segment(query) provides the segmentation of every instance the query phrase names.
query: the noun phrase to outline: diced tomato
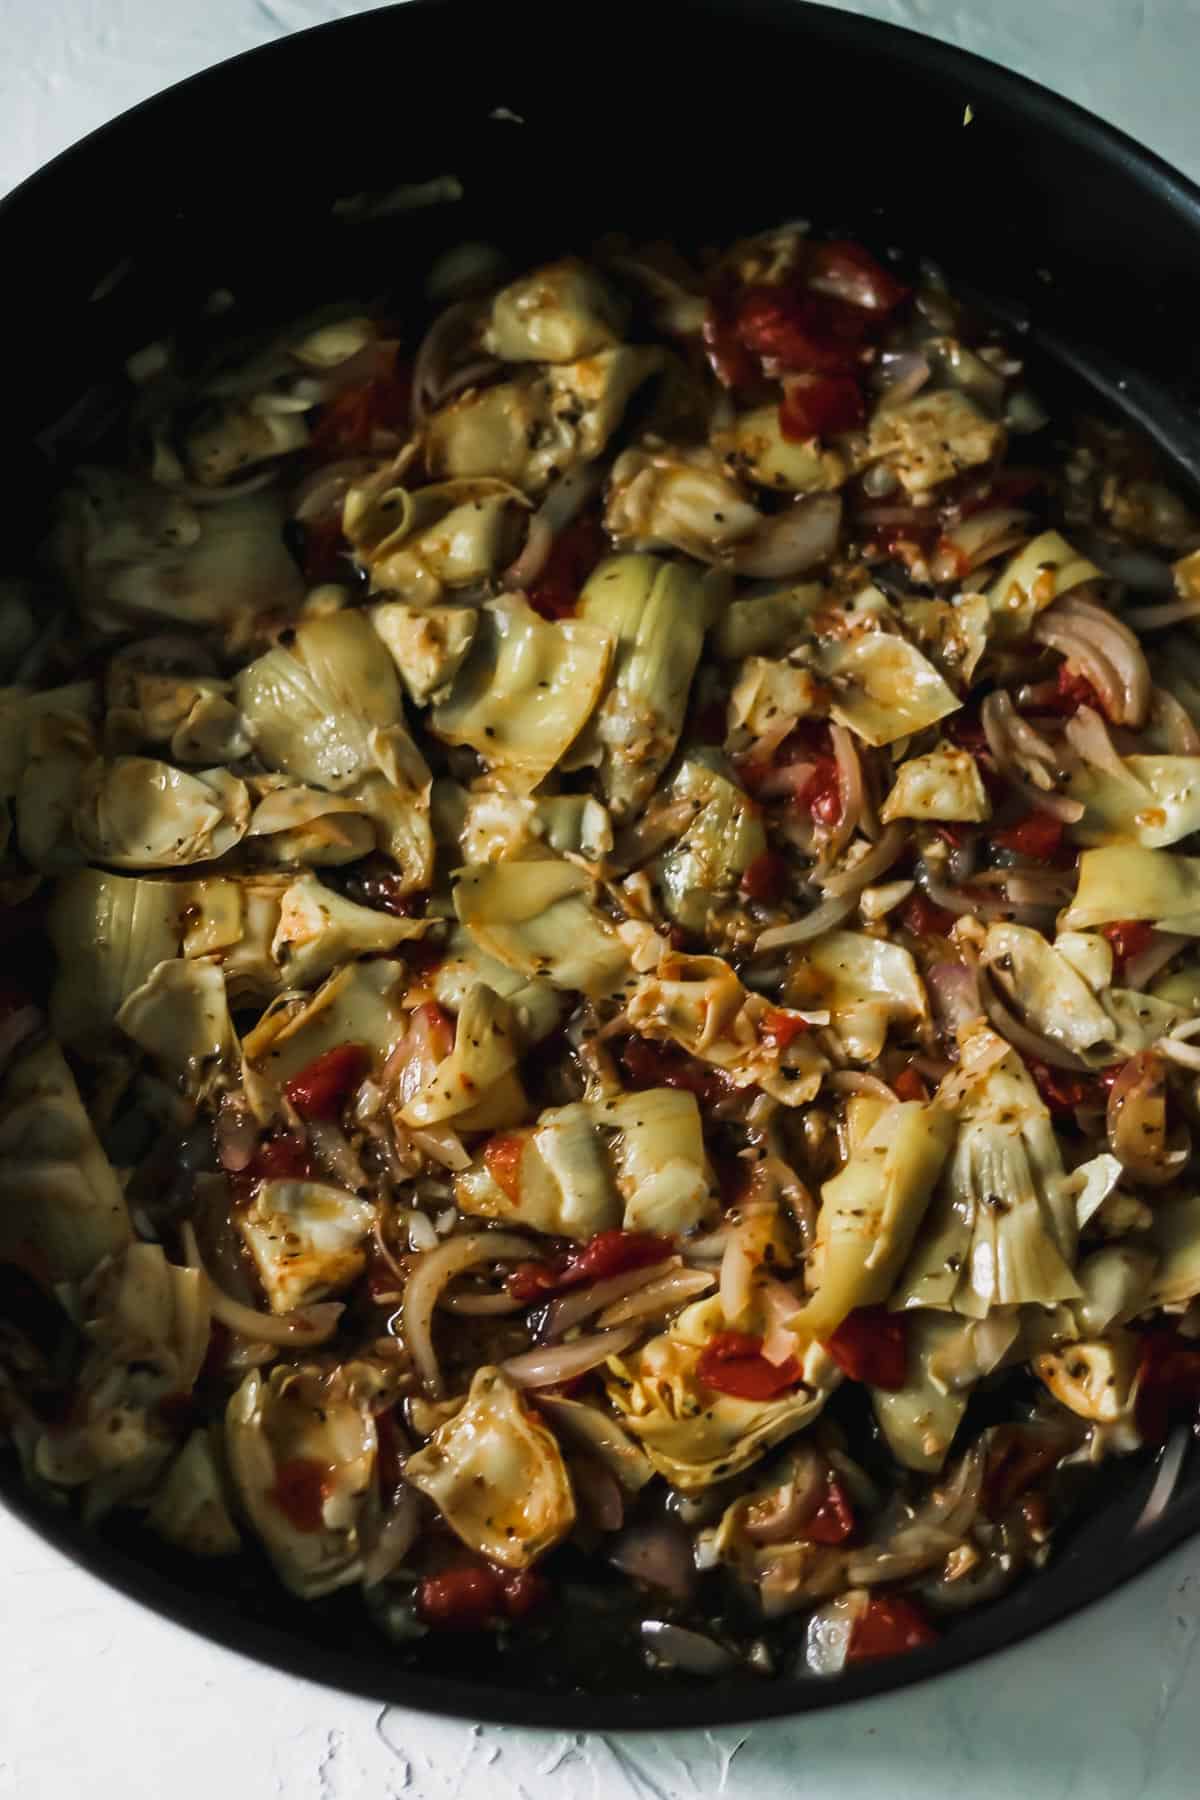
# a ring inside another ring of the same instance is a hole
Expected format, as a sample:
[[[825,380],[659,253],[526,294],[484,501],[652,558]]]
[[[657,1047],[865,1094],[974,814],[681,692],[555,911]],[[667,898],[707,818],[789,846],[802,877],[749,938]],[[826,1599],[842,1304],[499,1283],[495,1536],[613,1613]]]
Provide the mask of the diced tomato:
[[[765,905],[773,905],[775,901],[783,899],[788,887],[788,865],[775,850],[764,850],[760,856],[756,856],[742,877],[742,891],[749,900],[759,900]]]
[[[760,1025],[760,1036],[767,1045],[781,1054],[795,1039],[808,1031],[807,1022],[792,1011],[769,1007],[762,1017]]]
[[[721,384],[728,389],[748,388],[760,377],[756,360],[739,339],[736,322],[729,305],[720,301],[712,301],[709,306],[702,329],[702,338],[709,363]]]
[[[348,1096],[360,1083],[370,1067],[371,1058],[366,1046],[360,1043],[350,1043],[333,1047],[314,1059],[285,1084],[286,1096],[300,1116],[307,1120],[328,1120],[336,1118]]]
[[[502,1609],[504,1597],[504,1581],[499,1571],[483,1563],[445,1570],[442,1574],[424,1579],[418,1584],[416,1602],[418,1615],[426,1624],[440,1629],[475,1630],[484,1628]]]
[[[532,608],[546,619],[557,620],[574,615],[582,588],[600,560],[611,552],[609,541],[598,518],[588,515],[575,521],[558,534],[540,576],[527,589],[527,598]]]
[[[655,1263],[671,1255],[671,1241],[654,1233],[613,1229],[596,1234],[582,1248],[544,1262],[518,1265],[507,1279],[508,1292],[524,1303]]]
[[[1097,1085],[1093,1079],[1050,1067],[1038,1059],[1026,1056],[1026,1064],[1042,1099],[1054,1117],[1072,1116],[1076,1108],[1098,1100]]]
[[[852,1380],[888,1391],[897,1391],[903,1387],[907,1378],[907,1329],[903,1314],[889,1312],[882,1305],[853,1310],[823,1345],[845,1374]]]
[[[546,1578],[533,1569],[524,1569],[507,1575],[503,1580],[503,1608],[507,1617],[514,1620],[522,1619],[542,1606],[550,1594],[550,1585]]]
[[[780,432],[785,440],[794,442],[826,437],[856,429],[865,419],[865,401],[859,383],[850,375],[835,374],[831,375],[802,375],[789,378],[784,385],[784,395],[779,407]]]
[[[762,1338],[735,1332],[727,1332],[714,1337],[704,1348],[696,1366],[697,1378],[713,1390],[751,1401],[769,1400],[794,1387],[801,1380],[802,1370],[795,1358],[790,1357],[780,1364],[772,1364],[762,1355]]]
[[[631,1036],[620,1046],[619,1059],[629,1085],[635,1090],[664,1086],[673,1087],[694,1093],[703,1104],[713,1104],[728,1093],[728,1083],[720,1071],[693,1058],[673,1044],[656,1042],[637,1036]]]
[[[399,360],[393,351],[390,365],[370,379],[335,396],[322,407],[310,434],[308,450],[317,460],[327,460],[361,453],[372,448],[377,428],[402,433],[407,427],[411,401],[411,364]]]
[[[1153,927],[1145,921],[1123,920],[1110,923],[1101,927],[1101,931],[1112,947],[1114,963],[1114,976],[1118,977],[1123,974],[1126,964],[1133,958],[1149,947],[1154,937]]]
[[[831,1475],[828,1480],[826,1491],[816,1510],[801,1528],[801,1536],[809,1542],[825,1545],[837,1545],[847,1542],[855,1532],[856,1520],[849,1498],[841,1484]]]
[[[297,1132],[284,1132],[263,1140],[257,1147],[247,1168],[230,1176],[230,1185],[235,1202],[249,1202],[260,1182],[266,1180],[289,1180],[309,1178],[316,1172],[306,1138]]]
[[[913,935],[918,937],[933,936],[947,936],[954,923],[954,914],[934,903],[918,888],[913,891],[900,907],[898,916],[903,927]]]
[[[1085,676],[1072,670],[1065,660],[1059,663],[1055,677],[1055,690],[1052,695],[1039,697],[1034,710],[1072,717],[1081,705],[1087,705],[1103,714],[1105,710],[1100,697],[1090,680]]]
[[[938,1641],[938,1632],[915,1602],[898,1594],[875,1593],[870,1595],[850,1630],[846,1656],[847,1665],[893,1656],[933,1644]]]
[[[330,1471],[327,1466],[311,1458],[293,1458],[278,1464],[274,1485],[269,1491],[269,1497],[297,1531],[316,1532],[323,1527],[323,1504],[330,1491]]]
[[[546,1601],[550,1584],[533,1569],[505,1573],[482,1561],[451,1568],[420,1582],[417,1591],[417,1612],[424,1622],[439,1629],[479,1630],[501,1617],[519,1621]]]
[[[1142,1333],[1135,1403],[1137,1429],[1147,1444],[1157,1445],[1165,1441],[1170,1425],[1177,1420],[1193,1422],[1200,1402],[1200,1344],[1186,1339],[1173,1329],[1154,1329]]]
[[[841,819],[842,803],[836,759],[829,757],[820,757],[817,761],[813,776],[805,788],[801,800],[815,822],[829,829],[835,828]]]
[[[839,300],[789,287],[753,286],[745,289],[736,306],[736,334],[742,345],[764,360],[771,361],[788,373],[849,374],[856,369],[863,341],[872,321],[865,311]]]
[[[615,1229],[596,1234],[571,1260],[563,1285],[573,1287],[601,1280],[652,1264],[671,1254],[672,1246],[669,1239],[653,1233]]]
[[[807,279],[847,303],[880,314],[891,313],[908,297],[910,290],[885,268],[859,244],[846,240],[831,240],[811,246],[807,269]]]
[[[1010,826],[993,832],[990,837],[993,844],[1040,862],[1049,862],[1063,846],[1064,823],[1047,812],[1034,811]]]
[[[489,1174],[514,1205],[520,1205],[520,1180],[519,1171],[527,1140],[524,1136],[513,1133],[495,1135],[487,1141],[483,1154],[484,1162]]]
[[[913,1065],[908,1064],[891,1083],[892,1089],[900,1100],[926,1102],[929,1098],[929,1090],[923,1078]]]

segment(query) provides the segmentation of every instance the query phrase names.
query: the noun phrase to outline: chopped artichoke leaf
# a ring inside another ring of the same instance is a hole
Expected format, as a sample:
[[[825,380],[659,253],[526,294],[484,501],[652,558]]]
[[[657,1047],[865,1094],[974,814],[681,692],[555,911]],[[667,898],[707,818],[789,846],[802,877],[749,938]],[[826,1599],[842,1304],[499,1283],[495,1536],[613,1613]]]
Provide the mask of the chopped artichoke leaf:
[[[520,1051],[514,1018],[507,1000],[483,983],[476,983],[465,994],[457,1018],[455,1040],[451,1054],[440,1063],[429,1080],[400,1110],[401,1121],[412,1128],[423,1128],[455,1119],[487,1104],[489,1096],[515,1070]],[[517,1117],[524,1115],[521,1104]]]
[[[401,1001],[405,977],[403,969],[387,959],[346,964],[329,977],[312,997],[300,1003],[284,995],[268,1009],[242,1042],[245,1062],[255,1072],[281,1085],[325,1051],[350,1042],[366,1045],[376,1065],[382,1065],[408,1027]]]
[[[236,1554],[242,1541],[228,1509],[222,1474],[209,1433],[200,1427],[194,1430],[170,1466],[147,1512],[147,1523],[159,1537],[190,1554],[210,1557]]]
[[[1153,1219],[1149,1237],[1159,1259],[1147,1303],[1159,1306],[1174,1306],[1186,1304],[1200,1295],[1200,1195],[1169,1194],[1156,1200],[1152,1210]]]
[[[1082,764],[1072,774],[1065,792],[1084,806],[1084,816],[1068,828],[1073,839],[1087,845],[1135,844],[1150,849],[1163,849],[1200,829],[1200,756],[1136,755],[1121,759],[1129,778],[1123,780],[1108,771]]]
[[[529,978],[486,952],[464,926],[455,924],[445,945],[445,955],[430,978],[437,1002],[457,1014],[470,988],[480,981],[508,1001],[524,1051],[548,1035],[561,1021],[563,1002],[559,991],[545,979]]]
[[[1140,1342],[1136,1336],[1117,1330],[1102,1338],[1076,1341],[1061,1351],[1045,1352],[1032,1358],[1033,1369],[1055,1398],[1070,1411],[1090,1422],[1108,1426],[1118,1423],[1132,1412],[1133,1392],[1140,1359]]]
[[[902,1466],[932,1475],[941,1469],[966,1409],[968,1395],[966,1385],[949,1386],[936,1375],[938,1360],[956,1349],[956,1341],[975,1325],[944,1313],[915,1312],[907,1320],[907,1377],[903,1386],[895,1391],[872,1387],[871,1398],[878,1423],[891,1452]]]
[[[835,1364],[817,1344],[804,1357],[800,1379],[794,1389],[766,1402],[747,1400],[708,1388],[696,1372],[706,1344],[729,1329],[717,1295],[685,1307],[667,1330],[624,1359],[610,1358],[607,1396],[627,1429],[638,1439],[657,1471],[684,1492],[693,1492],[743,1472],[775,1445],[812,1422],[841,1378]]]
[[[822,645],[818,665],[831,690],[829,709],[832,716],[872,746],[882,746],[927,728],[960,708],[960,701],[933,665],[916,648],[894,633],[868,629],[852,637]]]
[[[575,1504],[569,1478],[555,1437],[527,1405],[515,1384],[498,1368],[485,1366],[476,1370],[465,1405],[436,1429],[430,1441],[404,1464],[405,1479],[430,1499],[451,1529],[471,1550],[512,1571],[526,1568],[565,1537],[575,1522]]]
[[[727,772],[728,766],[721,754],[701,750],[686,757],[669,790],[670,801],[693,808],[691,819],[675,843],[654,865],[666,912],[685,929],[703,933],[715,903],[735,897],[743,873],[767,848],[765,829],[758,809]]]
[[[727,962],[716,957],[671,954],[660,959],[655,972],[640,979],[626,1007],[627,1022],[643,1036],[673,1041],[695,1058],[718,1067],[736,1087],[757,1085],[789,1107],[807,1104],[815,1098],[828,1062],[808,1037],[804,1021],[792,1011],[771,1006],[760,996],[746,989]],[[796,1027],[785,1047],[779,1034],[780,1025]]]
[[[806,634],[813,616],[826,602],[825,588],[819,583],[807,583],[730,602],[715,622],[711,638],[713,653],[723,661],[740,661],[746,658],[780,653]]]
[[[95,711],[98,699],[98,683],[88,680],[64,686],[34,691],[17,686],[0,689],[0,795],[11,800],[18,795],[29,759],[31,732],[36,722],[45,717],[87,725]]]
[[[132,878],[92,869],[80,869],[63,875],[56,884],[47,915],[48,931],[56,952],[57,966],[50,1002],[50,1019],[57,1038],[80,1053],[98,1053],[107,1049],[115,1017],[125,999],[144,982],[159,963],[177,956],[183,928],[182,914],[190,898],[189,887],[162,880]]]
[[[804,948],[793,969],[791,991],[794,1003],[811,1010],[825,1009],[848,1057],[860,1062],[872,1062],[882,1053],[889,1027],[894,1024],[922,1029],[929,1023],[929,1003],[912,954],[900,946],[866,934],[833,929]]]
[[[1080,1290],[1072,1269],[1077,1237],[1075,1189],[1064,1175],[1061,1154],[1048,1112],[1020,1058],[1006,1047],[993,1063],[951,1071],[938,1094],[943,1104],[956,1106],[958,1133],[941,1187],[891,1301],[894,1308],[939,1307],[982,1319],[993,1306],[1035,1304],[1047,1307],[1078,1297]],[[979,1031],[981,1046],[995,1034]]]
[[[917,1235],[953,1140],[953,1120],[942,1108],[917,1102],[899,1102],[885,1110],[838,1174],[824,1185],[818,1221],[815,1259],[818,1284],[807,1304],[788,1324],[808,1341],[827,1339],[853,1309],[886,1301]]]
[[[253,1258],[272,1312],[282,1316],[309,1302],[348,1288],[366,1268],[364,1241],[378,1214],[375,1205],[339,1188],[314,1180],[262,1180],[248,1209],[237,1214],[237,1226]]]
[[[398,917],[352,902],[307,873],[294,880],[279,897],[278,922],[271,945],[271,956],[286,973],[289,985],[309,987],[328,975],[341,963],[356,957],[388,953],[407,941],[422,937],[429,927],[429,920]]]
[[[157,1062],[164,1074],[189,1095],[197,1098],[211,1092],[214,1085],[231,1067],[236,1057],[236,1043],[229,1013],[223,973],[219,963],[178,958],[159,963],[144,983],[126,998],[115,1019],[120,1029]]]
[[[871,421],[862,461],[885,461],[910,496],[920,498],[966,469],[990,462],[1002,452],[1006,438],[1002,427],[991,420],[963,393],[949,389],[921,394],[898,405],[877,409]]]
[[[770,403],[737,416],[732,426],[712,434],[713,447],[725,458],[733,471],[774,492],[790,492],[799,494],[837,489],[846,481],[848,471],[846,460],[837,450],[824,447],[818,437],[798,441],[785,437],[780,426],[780,407]]]
[[[728,596],[727,578],[649,555],[626,555],[604,560],[589,578],[580,600],[580,617],[608,635],[615,644],[610,687],[571,759],[579,763],[598,761],[601,788],[615,818],[624,820],[649,798],[678,741],[706,629]]]
[[[515,1194],[502,1189],[491,1176],[483,1160],[457,1178],[456,1191],[460,1211],[522,1225],[536,1231],[582,1241],[621,1224],[621,1204],[605,1139],[597,1128],[594,1108],[578,1102],[543,1112],[535,1128],[522,1135],[524,1145],[517,1168]]]
[[[519,595],[485,606],[473,647],[448,696],[430,715],[431,729],[447,743],[471,747],[517,791],[533,790],[562,758],[584,726],[598,700],[609,667],[613,641],[610,632],[587,619],[554,622],[541,619]]]
[[[537,268],[502,289],[494,298],[481,341],[486,353],[508,362],[569,363],[617,345],[627,322],[628,305],[595,271],[576,258],[570,257]]]
[[[343,529],[359,560],[369,571],[372,591],[390,593],[417,608],[433,608],[449,589],[473,588],[491,579],[510,559],[515,548],[517,514],[529,504],[509,482],[486,478],[436,483],[410,491],[396,485],[395,470],[386,467],[349,488],[344,506]],[[422,638],[403,633],[394,614],[386,622],[391,629],[381,629],[377,613],[372,621],[393,654],[392,630],[400,630],[400,641],[419,648]],[[424,641],[436,647],[436,638]]]
[[[462,606],[435,606],[425,609],[397,600],[373,607],[369,614],[371,623],[392,657],[409,696],[418,705],[424,706],[457,675],[473,644],[479,620],[478,608]]]
[[[991,816],[991,805],[974,756],[943,741],[933,751],[907,760],[901,764],[880,813],[882,823],[903,819],[957,822],[984,822]]]
[[[118,1253],[131,1241],[132,1229],[120,1184],[98,1140],[61,1050],[53,1040],[42,1040],[17,1055],[0,1086],[0,1258],[30,1267],[48,1286],[85,1279],[105,1257]]]
[[[627,951],[615,931],[588,902],[592,881],[576,864],[550,859],[470,866],[462,870],[453,894],[457,916],[484,952],[526,977],[541,977],[561,989],[578,989],[592,997],[601,997],[619,986],[628,971]]]
[[[1078,1055],[1101,1045],[1111,1046],[1115,1033],[1111,1019],[1090,986],[1069,960],[1047,941],[1040,931],[1010,923],[994,923],[988,927],[981,959],[1021,1018],[1036,1032],[1055,1040]]]
[[[825,690],[809,669],[753,655],[745,660],[729,697],[729,726],[747,731],[757,742],[757,754],[764,754],[784,737],[800,718],[824,714]]]
[[[220,505],[198,507],[152,482],[112,469],[88,466],[77,471],[74,485],[64,493],[50,551],[87,623],[105,633],[126,633],[131,624],[167,621],[193,628],[217,628],[233,647],[250,641],[256,617],[294,613],[304,596],[303,578],[284,542],[282,505],[276,492],[222,500]]]
[[[720,1208],[715,1180],[705,1151],[699,1106],[693,1093],[665,1086],[594,1103],[593,1118],[604,1131],[616,1128],[612,1151],[617,1186],[624,1201],[624,1229],[681,1236],[713,1218]]]
[[[353,1380],[355,1365],[344,1365],[326,1377],[316,1370],[281,1366],[266,1375],[253,1369],[228,1401],[225,1417],[225,1454],[241,1508],[263,1544],[279,1576],[290,1591],[305,1599],[317,1598],[363,1577],[363,1538],[376,1516],[375,1479],[377,1436],[369,1384]],[[279,1500],[281,1471],[299,1465],[320,1470],[319,1505],[316,1518],[296,1518]]]
[[[84,771],[74,815],[74,831],[84,853],[102,863],[119,868],[168,868],[219,858],[241,841],[249,825],[250,807],[247,785],[220,767],[190,774],[153,759],[120,755],[112,760],[97,759]]]
[[[1026,636],[1038,614],[1064,594],[1085,583],[1101,578],[1101,571],[1087,559],[1079,555],[1057,531],[1050,530],[1032,539],[1004,569],[988,590],[986,596],[993,615],[993,628],[1003,642]]]
[[[1187,936],[1200,936],[1200,860],[1166,850],[1126,844],[1083,851],[1080,858],[1078,886],[1073,900],[1060,919],[1060,928],[1082,932],[1117,920],[1144,920],[1156,923],[1167,931]]]

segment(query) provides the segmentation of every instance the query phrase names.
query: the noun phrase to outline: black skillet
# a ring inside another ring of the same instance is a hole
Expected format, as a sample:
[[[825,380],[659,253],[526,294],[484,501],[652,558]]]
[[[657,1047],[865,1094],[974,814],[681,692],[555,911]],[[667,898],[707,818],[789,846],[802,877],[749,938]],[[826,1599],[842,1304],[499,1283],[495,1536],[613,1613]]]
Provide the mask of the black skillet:
[[[54,475],[55,421],[137,347],[198,312],[215,287],[233,291],[243,319],[283,317],[311,301],[390,292],[402,312],[433,251],[472,236],[499,242],[515,260],[585,245],[607,229],[701,245],[795,216],[855,232],[875,248],[931,257],[955,283],[984,294],[1042,350],[1151,431],[1185,485],[1200,486],[1200,190],[1135,143],[1032,83],[952,48],[890,26],[785,0],[613,0],[586,9],[562,0],[417,0],[306,31],[191,79],[90,136],[1,203],[9,468],[6,561],[19,567],[18,520],[33,534]],[[411,1660],[374,1632],[350,1596],[309,1609],[284,1597],[253,1561],[220,1566],[171,1559],[141,1531],[94,1536],[29,1500],[10,1461],[0,1462],[0,1494],[9,1507],[76,1562],[160,1613],[262,1661],[365,1696],[468,1718],[573,1729],[687,1726],[780,1715],[884,1692],[1008,1645],[1114,1589],[1200,1526],[1200,1457],[1155,1491],[1152,1465],[1115,1467],[1102,1503],[1065,1538],[1048,1570],[960,1623],[937,1647],[827,1681],[745,1678],[703,1688],[650,1684],[633,1651],[576,1685],[547,1650],[496,1661],[464,1639],[431,1641]],[[349,223],[333,201],[450,172],[464,184],[461,204]]]

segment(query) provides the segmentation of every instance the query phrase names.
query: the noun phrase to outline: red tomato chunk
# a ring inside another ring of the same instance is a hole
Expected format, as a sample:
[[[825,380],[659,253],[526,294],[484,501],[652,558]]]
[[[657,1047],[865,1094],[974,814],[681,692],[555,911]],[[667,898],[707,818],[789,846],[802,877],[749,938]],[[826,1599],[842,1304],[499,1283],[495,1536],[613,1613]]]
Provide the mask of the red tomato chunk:
[[[312,1061],[285,1084],[286,1096],[299,1115],[306,1120],[329,1120],[337,1117],[350,1094],[360,1084],[370,1068],[370,1055],[365,1045],[352,1043],[333,1047]]]

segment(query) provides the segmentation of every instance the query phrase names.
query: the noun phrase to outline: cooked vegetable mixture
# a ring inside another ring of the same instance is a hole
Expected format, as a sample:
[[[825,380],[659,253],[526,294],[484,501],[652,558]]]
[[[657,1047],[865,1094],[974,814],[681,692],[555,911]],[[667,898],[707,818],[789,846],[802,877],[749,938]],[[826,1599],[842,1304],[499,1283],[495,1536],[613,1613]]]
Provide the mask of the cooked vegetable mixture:
[[[41,560],[0,587],[1,916],[11,978],[0,999],[0,1418],[28,1481],[47,1498],[204,1558],[260,1558],[302,1600],[355,1587],[372,1621],[418,1664],[440,1641],[550,1651],[564,1680],[585,1679],[581,1635],[661,1671],[822,1673],[918,1647],[1037,1567],[1106,1459],[1163,1445],[1200,1397],[1200,1209],[1192,1151],[1200,1086],[1200,523],[1126,431],[1040,405],[1013,348],[926,269],[904,280],[857,245],[787,227],[697,258],[614,240],[516,276],[478,244],[438,259],[419,309],[333,308],[270,334],[239,332],[236,306],[132,357],[120,408],[71,450]]]

